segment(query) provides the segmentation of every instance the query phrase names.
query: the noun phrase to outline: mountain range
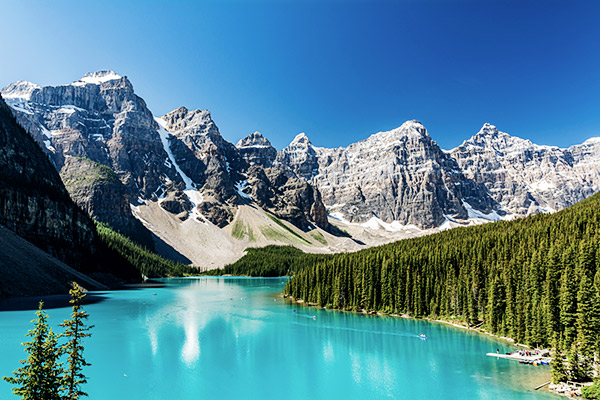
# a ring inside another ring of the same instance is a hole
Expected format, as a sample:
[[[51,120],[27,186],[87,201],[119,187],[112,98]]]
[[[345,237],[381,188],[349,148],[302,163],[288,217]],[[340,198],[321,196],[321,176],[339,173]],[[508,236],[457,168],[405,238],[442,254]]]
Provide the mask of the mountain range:
[[[359,142],[333,149],[314,146],[305,134],[300,134],[285,148],[278,151],[257,131],[233,145],[222,137],[208,110],[189,110],[183,106],[159,117],[154,116],[143,99],[136,95],[130,80],[111,71],[98,71],[67,85],[41,87],[27,81],[14,82],[0,91],[18,121],[45,152],[75,203],[93,218],[106,223],[130,237],[165,256],[202,267],[216,267],[239,258],[246,247],[270,244],[290,244],[312,252],[348,251],[447,228],[560,210],[600,190],[600,138],[593,138],[565,149],[538,145],[497,130],[493,125],[485,124],[479,132],[453,150],[442,150],[419,121],[408,121],[392,131],[376,133]]]

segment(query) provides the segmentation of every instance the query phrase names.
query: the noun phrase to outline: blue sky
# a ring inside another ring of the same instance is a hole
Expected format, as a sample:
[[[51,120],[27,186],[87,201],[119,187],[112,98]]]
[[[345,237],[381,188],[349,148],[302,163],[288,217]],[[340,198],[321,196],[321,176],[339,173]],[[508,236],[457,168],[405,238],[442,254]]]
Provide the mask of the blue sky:
[[[137,93],[145,99],[153,113],[159,116],[179,106],[210,109],[223,137],[234,142],[258,129],[280,150],[298,133],[304,131],[315,145],[337,147],[365,138],[372,133],[392,129],[409,119],[421,120],[442,148],[452,148],[476,133],[484,122],[494,123],[501,130],[542,144],[571,145],[600,134],[600,1],[514,1],[458,0],[362,1],[354,0],[266,1],[47,1],[7,0],[0,3],[0,87],[16,80],[29,80],[44,86],[72,82],[90,70],[111,69],[130,78]]]

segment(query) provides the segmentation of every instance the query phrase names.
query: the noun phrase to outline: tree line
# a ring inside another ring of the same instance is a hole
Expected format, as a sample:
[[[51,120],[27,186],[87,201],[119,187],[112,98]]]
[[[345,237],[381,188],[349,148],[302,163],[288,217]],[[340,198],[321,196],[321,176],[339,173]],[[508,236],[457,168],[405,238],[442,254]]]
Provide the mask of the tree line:
[[[313,260],[324,259],[328,256],[320,254],[308,254],[297,248],[292,246],[284,246],[271,245],[261,248],[246,248],[244,256],[234,263],[226,265],[223,269],[215,269],[204,272],[203,275],[209,275],[213,276],[228,275],[260,277],[270,277],[287,276],[292,274],[305,266],[309,259]]]
[[[114,230],[108,225],[104,223],[96,222],[97,231],[102,242],[109,250],[117,253],[119,257],[123,258],[137,269],[146,277],[151,278],[175,276],[182,276],[195,273],[194,269],[190,266],[182,263],[166,259],[142,246],[120,233]]]
[[[391,314],[405,314],[415,317],[458,318],[471,325],[482,324],[482,328],[492,333],[513,338],[518,342],[534,346],[553,346],[560,356],[569,355],[569,363],[563,363],[562,375],[574,379],[582,379],[590,374],[600,349],[600,193],[553,215],[538,215],[513,221],[504,221],[466,228],[458,228],[432,235],[398,242],[353,253],[336,254],[325,257],[301,257],[302,268],[296,268],[294,275],[285,288],[285,294],[321,306],[354,311],[374,311]],[[556,373],[560,375],[560,367],[557,362]]]

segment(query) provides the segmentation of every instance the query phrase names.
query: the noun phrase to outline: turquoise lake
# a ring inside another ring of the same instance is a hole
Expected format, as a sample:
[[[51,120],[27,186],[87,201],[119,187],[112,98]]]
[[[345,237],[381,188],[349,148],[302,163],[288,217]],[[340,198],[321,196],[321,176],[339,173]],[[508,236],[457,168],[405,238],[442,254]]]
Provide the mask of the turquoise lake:
[[[399,318],[362,315],[305,307],[278,298],[285,283],[281,278],[183,278],[165,280],[165,287],[94,293],[103,300],[85,306],[93,325],[92,336],[85,341],[85,357],[93,365],[85,369],[89,382],[84,388],[91,400],[146,399],[186,400],[191,399],[296,399],[300,400],[337,399],[537,399],[558,398],[544,390],[534,391],[535,386],[549,380],[550,368],[521,365],[515,362],[485,356],[489,352],[514,350],[514,346],[497,339],[439,323]],[[0,376],[10,375],[25,355],[20,345],[35,316],[33,310],[0,312]],[[69,316],[70,308],[48,309],[51,325],[58,331],[58,323]],[[0,385],[0,399],[12,399],[10,385],[2,381]],[[421,333],[428,335],[427,341],[417,337]]]

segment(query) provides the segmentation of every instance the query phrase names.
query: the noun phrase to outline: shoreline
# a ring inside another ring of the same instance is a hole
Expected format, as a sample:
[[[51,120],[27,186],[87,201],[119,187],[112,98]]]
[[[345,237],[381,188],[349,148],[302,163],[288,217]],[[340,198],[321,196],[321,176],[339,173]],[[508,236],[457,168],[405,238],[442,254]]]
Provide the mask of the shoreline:
[[[468,331],[472,331],[476,333],[486,335],[509,343],[515,346],[528,349],[533,349],[532,347],[521,343],[517,343],[514,339],[490,333],[477,327],[472,327],[456,322],[440,319],[435,319],[427,317],[418,318],[405,314],[388,314],[379,312],[362,310],[363,311],[356,311],[322,307],[315,303],[306,302],[302,299],[298,300],[288,295],[281,293],[280,296],[284,299],[297,304],[308,307],[314,307],[327,310],[346,312],[368,315],[384,316],[417,320],[424,320],[431,323],[439,323],[462,329]],[[545,386],[547,387],[546,391],[557,396],[564,395],[554,390],[550,390],[551,382],[535,387],[535,383],[531,386],[531,390],[536,391]]]
[[[441,323],[469,331],[472,331],[499,339],[520,347],[529,349],[533,349],[532,347],[524,344],[518,343],[513,339],[508,337],[493,334],[478,327],[471,327],[463,324],[442,319],[436,319],[428,317],[422,317],[420,318],[411,316],[407,314],[388,314],[379,312],[362,310],[362,311],[345,310],[341,309],[322,307],[315,303],[306,302],[301,299],[294,299],[292,296],[280,294],[281,297],[295,303],[310,307],[314,307],[329,310],[352,313],[368,315],[386,316],[391,317],[418,320],[424,320],[430,322]]]

